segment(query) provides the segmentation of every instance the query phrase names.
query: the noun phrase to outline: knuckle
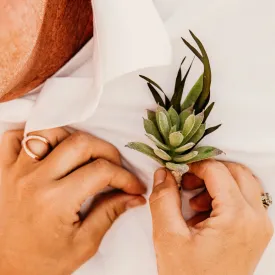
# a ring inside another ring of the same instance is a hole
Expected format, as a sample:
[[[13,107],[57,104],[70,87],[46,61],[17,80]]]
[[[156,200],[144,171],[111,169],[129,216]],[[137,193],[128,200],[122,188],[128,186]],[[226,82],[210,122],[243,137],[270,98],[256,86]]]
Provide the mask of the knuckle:
[[[9,130],[11,131],[7,131],[4,133],[3,134],[1,138],[1,144],[4,144],[12,139],[16,134],[17,132],[18,134],[18,130]]]
[[[23,176],[16,180],[17,182],[17,189],[18,193],[21,198],[26,197],[33,197],[35,194],[37,189],[35,184],[33,184],[32,180],[27,176]]]
[[[93,162],[93,166],[94,165],[96,169],[101,170],[107,170],[110,165],[109,166],[109,161],[105,160],[107,159],[100,158],[98,159],[97,159]]]
[[[76,131],[78,132],[73,133],[71,137],[73,142],[78,146],[87,146],[85,145],[89,144],[90,138],[89,140],[89,135],[86,133],[80,131]]]
[[[231,165],[233,169],[234,169],[240,172],[245,172],[251,174],[252,174],[252,173],[249,168],[244,165],[243,165],[239,163],[232,163]]]
[[[223,171],[227,170],[226,166],[222,163],[216,160],[207,160],[203,162],[203,166],[201,167],[203,170],[204,175],[207,176],[209,175],[210,176],[216,171]]]
[[[109,221],[111,225],[118,217],[119,217],[121,213],[118,208],[114,207],[109,207],[106,211],[107,218]]]

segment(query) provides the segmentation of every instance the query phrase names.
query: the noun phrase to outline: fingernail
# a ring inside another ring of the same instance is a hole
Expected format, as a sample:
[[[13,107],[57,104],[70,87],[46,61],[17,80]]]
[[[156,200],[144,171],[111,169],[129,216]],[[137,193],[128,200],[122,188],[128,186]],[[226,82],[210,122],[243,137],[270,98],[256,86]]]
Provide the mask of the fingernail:
[[[165,181],[167,176],[167,171],[164,169],[160,169],[156,171],[155,175],[154,186],[157,186]]]
[[[128,202],[127,202],[126,206],[126,210],[134,208],[145,204],[146,202],[145,198],[141,197],[137,198],[136,198]]]

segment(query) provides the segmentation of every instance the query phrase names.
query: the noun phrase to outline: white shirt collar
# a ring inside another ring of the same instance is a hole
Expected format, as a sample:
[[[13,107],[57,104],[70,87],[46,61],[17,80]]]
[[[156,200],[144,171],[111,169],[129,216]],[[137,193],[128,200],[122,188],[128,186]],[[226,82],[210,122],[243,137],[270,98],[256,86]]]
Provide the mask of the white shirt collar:
[[[52,77],[34,91],[39,93],[33,108],[26,108],[20,112],[20,104],[30,97],[23,98],[8,102],[0,105],[0,120],[18,122],[27,121],[26,132],[42,129],[61,126],[83,121],[91,116],[98,105],[104,86],[109,82],[123,75],[143,68],[170,65],[172,53],[169,36],[166,31],[165,26],[152,1],[148,0],[123,0],[111,1],[93,0],[95,36],[83,49]],[[8,107],[12,104],[13,110],[17,109],[17,115]]]

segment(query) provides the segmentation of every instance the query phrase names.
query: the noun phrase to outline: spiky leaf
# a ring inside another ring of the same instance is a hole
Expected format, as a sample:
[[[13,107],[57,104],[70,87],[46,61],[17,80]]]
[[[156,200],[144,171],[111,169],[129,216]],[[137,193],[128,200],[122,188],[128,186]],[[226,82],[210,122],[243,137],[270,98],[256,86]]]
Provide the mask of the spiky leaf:
[[[202,124],[195,134],[193,136],[190,141],[191,142],[195,144],[196,144],[203,138],[205,131],[205,126],[206,128],[205,124]]]
[[[166,164],[166,168],[167,168],[172,171],[177,171],[181,173],[182,174],[184,174],[188,172],[189,170],[189,166],[185,164],[177,164],[169,162],[167,163]]]
[[[187,151],[195,146],[195,143],[191,142],[188,143],[180,147],[175,150],[176,153],[183,153]]]
[[[195,158],[199,154],[198,151],[192,151],[189,153],[181,156],[177,156],[173,158],[173,161],[181,163],[190,161],[191,160]]]
[[[184,126],[182,132],[183,136],[186,137],[192,130],[195,124],[195,122],[196,118],[194,114],[191,114],[186,120],[184,124]]]
[[[198,155],[194,158],[192,160],[185,162],[188,163],[192,163],[204,160],[215,157],[223,153],[222,151],[216,148],[210,146],[207,146],[203,147],[195,148],[198,153]]]
[[[219,125],[212,127],[208,128],[205,132],[204,137],[214,132],[222,126],[222,124],[219,124]]]
[[[182,110],[184,110],[190,107],[190,106],[194,106],[197,100],[202,92],[203,86],[203,76],[202,74],[190,91],[186,97],[181,107]]]
[[[163,100],[155,88],[149,83],[148,82],[148,86],[157,104],[161,105],[159,106],[165,107],[165,104]]]
[[[188,48],[199,58],[199,60],[203,61],[203,57],[202,56],[200,52],[199,54],[199,51],[190,44],[186,39],[182,38],[183,41]]]
[[[149,78],[145,76],[141,75],[139,75],[139,76],[148,82],[152,85],[159,89],[159,90],[163,92],[163,89],[155,82]]]
[[[202,61],[204,65],[203,88],[202,92],[196,103],[194,109],[195,107],[196,113],[197,113],[201,112],[207,105],[209,101],[210,97],[210,90],[212,78],[212,76],[210,64],[208,56],[204,47],[200,40],[196,37],[192,31],[189,32],[197,44],[202,54],[203,59]]]
[[[204,113],[203,112],[201,113],[197,115],[196,115],[195,119],[195,123],[192,129],[187,136],[186,135],[183,141],[183,144],[187,143],[193,136],[198,130],[200,127],[203,121],[204,117]]]
[[[170,107],[168,111],[168,115],[169,114],[172,125],[172,126],[176,125],[177,129],[179,129],[180,123],[179,115],[178,114],[174,108],[172,107]]]
[[[169,139],[171,146],[176,147],[178,147],[182,142],[184,138],[184,137],[181,132],[173,132],[175,133],[171,133],[169,136]]]
[[[149,78],[145,76],[141,75],[139,76],[148,82],[148,85],[152,93],[154,93],[153,95],[155,99],[156,100],[155,96],[154,95],[156,92],[159,95],[157,91],[154,87],[156,87],[158,89],[164,94],[165,98],[165,102],[162,106],[168,109],[171,105],[171,103],[169,99],[161,87],[155,82]],[[160,103],[156,101],[156,102],[156,103],[161,105]],[[160,96],[156,98],[158,98],[159,101]]]
[[[162,159],[162,160],[169,161],[172,159],[171,156],[164,151],[160,149],[154,149],[154,151],[155,155]]]
[[[157,139],[156,140],[155,136],[149,134],[145,135],[152,141],[153,141],[155,145],[159,148],[163,150],[169,151],[171,149],[166,145],[164,144]]]
[[[187,57],[184,57],[180,65],[177,76],[176,81],[174,92],[174,94],[171,100],[171,105],[174,106],[177,111],[180,111],[178,110],[181,100],[181,96],[179,97],[178,95],[182,94],[183,90],[182,83],[182,72],[181,67],[186,58]]]
[[[172,106],[174,106],[177,112],[180,112],[181,110],[181,104],[182,96],[184,88],[187,78],[189,74],[194,61],[194,59],[193,59],[183,79],[179,85],[178,88],[173,95],[171,102]]]
[[[164,162],[159,158],[155,155],[153,148],[152,148],[146,144],[138,142],[130,142],[125,146],[131,149],[135,150],[144,154],[148,156],[154,160],[158,162],[162,165],[164,165]]]
[[[161,142],[163,141],[161,136],[156,126],[152,121],[148,119],[144,119],[144,128],[147,134],[153,135],[153,136]]]
[[[213,102],[205,109],[204,114],[204,119],[203,123],[205,123],[211,112],[215,104],[215,102]]]

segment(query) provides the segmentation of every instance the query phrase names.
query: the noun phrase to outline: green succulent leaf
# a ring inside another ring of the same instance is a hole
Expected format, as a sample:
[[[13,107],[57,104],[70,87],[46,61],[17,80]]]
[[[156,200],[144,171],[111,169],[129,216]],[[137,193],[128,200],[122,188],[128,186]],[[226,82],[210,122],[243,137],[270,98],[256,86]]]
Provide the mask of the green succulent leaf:
[[[163,160],[168,161],[170,161],[172,159],[171,156],[164,151],[160,149],[154,149],[154,151],[155,155]]]
[[[187,143],[196,133],[199,129],[202,124],[204,118],[204,114],[203,112],[195,116],[195,123],[193,127],[192,128],[192,129],[187,136],[186,135],[183,141],[183,144]]]
[[[179,116],[180,120],[180,128],[182,131],[187,118],[192,114],[192,112],[191,108],[186,110],[185,110],[181,112]]]
[[[214,132],[222,126],[222,124],[219,124],[219,125],[212,127],[211,127],[207,129],[206,130],[204,136],[204,137]]]
[[[178,114],[174,108],[172,107],[170,107],[168,111],[169,116],[173,127],[175,124],[178,130],[179,129],[180,123],[179,115]]]
[[[170,145],[174,147],[178,147],[182,142],[184,138],[184,137],[181,132],[173,132],[175,133],[171,133],[169,136]]]
[[[165,165],[163,161],[158,157],[155,154],[153,148],[152,148],[146,144],[138,142],[130,142],[125,146],[131,149],[135,150],[144,154],[148,156],[162,165]]]
[[[153,135],[153,136],[161,142],[163,141],[163,140],[156,126],[152,121],[148,119],[144,119],[144,128],[147,134]]]
[[[203,88],[203,76],[202,74],[190,91],[186,97],[181,107],[182,110],[184,110],[190,107],[190,106],[194,106],[197,100],[202,92]]]
[[[205,123],[211,112],[215,104],[215,102],[213,102],[205,109],[204,114],[204,119],[203,123]]]
[[[160,112],[166,113],[165,114],[167,117],[169,121],[169,123],[172,127],[170,117],[168,111],[166,110],[167,109],[161,106],[158,106],[156,110],[156,115],[159,111]]]
[[[205,132],[205,128],[206,128],[205,124],[202,124],[197,131],[190,140],[190,142],[195,143],[193,144],[197,144],[203,137]]]
[[[167,144],[169,143],[169,135],[171,127],[171,122],[169,121],[169,117],[162,111],[157,111],[156,115],[157,119],[158,129],[159,129],[161,134]]]
[[[192,67],[194,60],[195,59],[193,59],[183,79],[179,85],[178,88],[175,92],[171,100],[171,104],[175,107],[176,111],[179,112],[181,111],[181,103],[184,87],[188,76]]]
[[[203,87],[202,91],[194,107],[197,113],[201,112],[207,105],[209,101],[210,97],[210,90],[212,78],[212,76],[210,64],[208,56],[204,47],[200,40],[196,37],[192,31],[189,32],[197,44],[202,54],[202,61],[204,65]]]
[[[194,114],[191,114],[186,120],[184,124],[184,126],[182,132],[183,136],[185,137],[189,135],[189,134],[192,130],[195,124],[196,118]]]
[[[155,138],[156,137],[150,134],[145,135],[153,142],[154,142],[155,145],[159,148],[163,150],[167,151],[171,150],[168,146],[164,144],[157,139]]]
[[[156,113],[154,111],[148,110],[147,111],[147,118],[152,121],[156,126],[157,124],[156,117]]]
[[[176,153],[183,153],[187,151],[195,146],[195,143],[194,142],[190,142],[180,147],[175,150]]]
[[[149,78],[145,76],[141,75],[139,76],[148,82],[148,86],[152,93],[155,99],[156,103],[168,109],[171,105],[171,103],[169,99],[161,87],[155,82]],[[156,89],[153,87],[155,87],[161,91],[164,94],[165,98],[165,104]],[[160,101],[161,98],[163,105],[159,102],[157,101]]]
[[[187,163],[192,163],[204,160],[215,157],[223,153],[224,152],[216,148],[210,146],[207,146],[203,147],[195,148],[198,153],[198,155],[194,158],[186,162]]]
[[[191,160],[198,156],[199,152],[197,151],[191,151],[190,153],[183,155],[174,157],[173,160],[173,161],[181,163],[190,161]]]
[[[176,171],[181,173],[182,175],[188,172],[189,170],[189,166],[185,164],[177,164],[169,162],[166,163],[166,168],[172,171]]]

